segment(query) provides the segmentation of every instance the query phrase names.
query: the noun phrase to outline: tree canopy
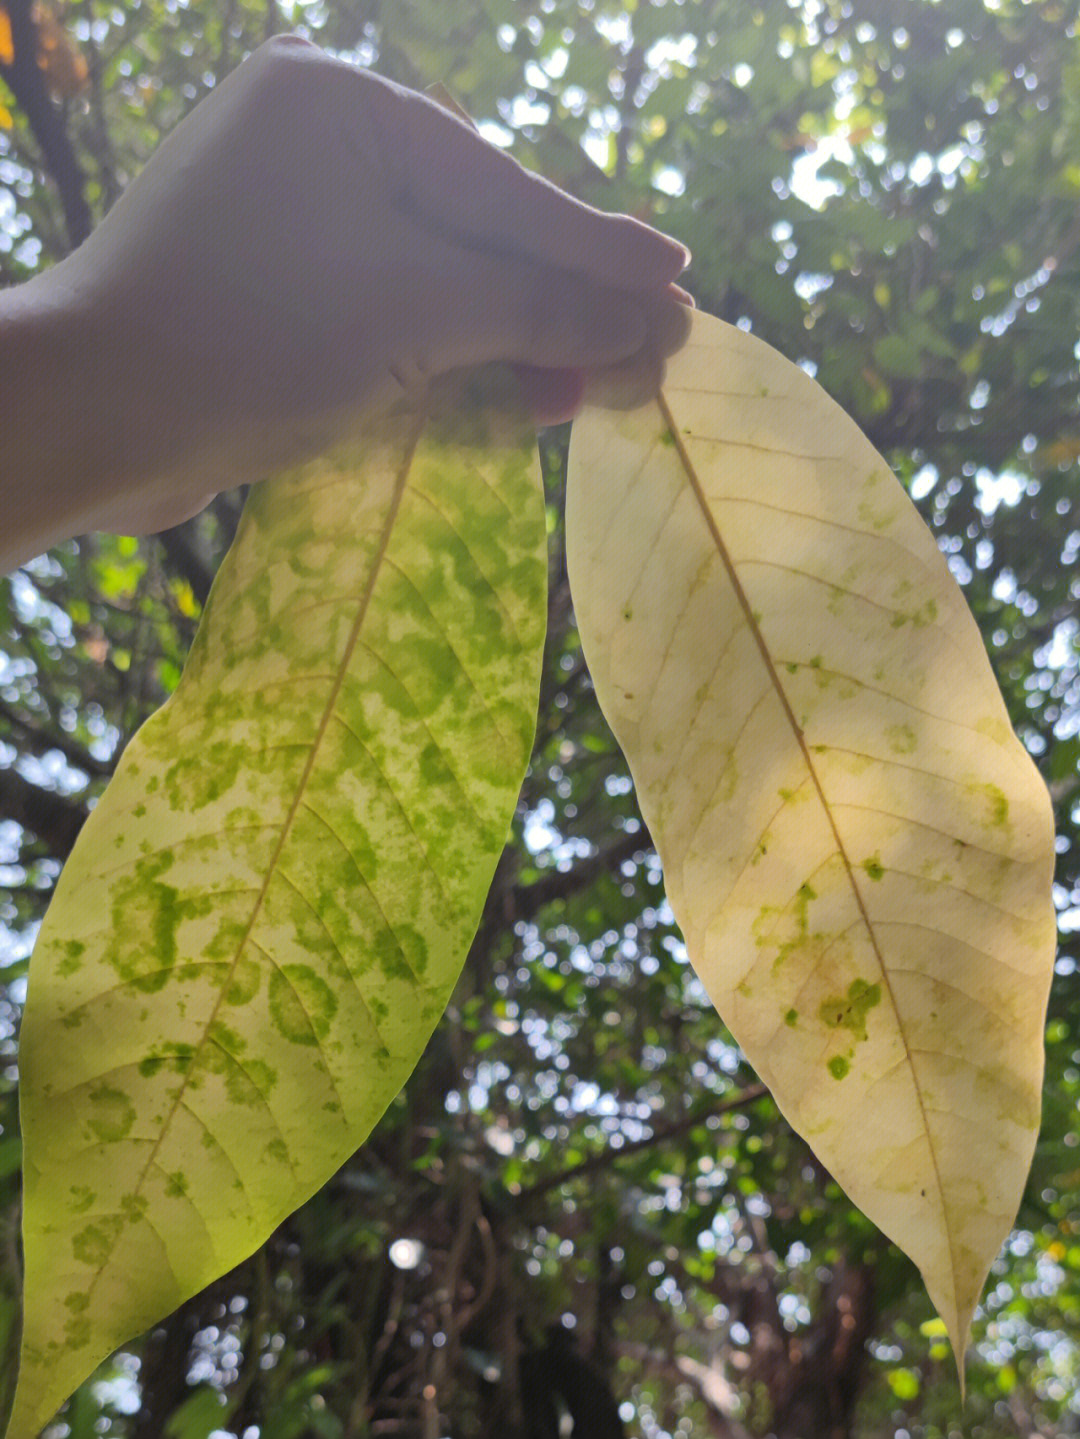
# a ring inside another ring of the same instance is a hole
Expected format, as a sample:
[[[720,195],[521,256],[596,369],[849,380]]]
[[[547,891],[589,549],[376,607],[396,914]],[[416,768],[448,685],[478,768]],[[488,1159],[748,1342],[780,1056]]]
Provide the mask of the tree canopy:
[[[1042,768],[1056,806],[1061,947],[1048,1027],[1044,1128],[1016,1230],[995,1266],[976,1323],[963,1420],[946,1343],[913,1267],[852,1207],[810,1149],[788,1129],[689,968],[625,763],[596,706],[568,595],[562,525],[567,429],[541,435],[550,540],[549,624],[537,739],[512,831],[460,984],[418,1068],[366,1146],[259,1253],[119,1356],[79,1391],[60,1418],[72,1435],[404,1436],[555,1435],[568,1415],[575,1436],[943,1436],[1077,1433],[1080,1026],[1072,942],[1078,908],[1077,478],[1080,308],[1080,41],[1075,3],[972,0],[762,0],[608,5],[557,0],[291,4],[71,3],[64,12],[3,0],[0,21],[0,262],[4,283],[18,283],[77,246],[176,122],[268,34],[294,27],[331,51],[417,89],[441,80],[492,139],[594,206],[637,214],[691,246],[687,283],[700,308],[750,330],[808,369],[850,414],[910,488],[977,617],[1016,729]],[[244,496],[227,492],[199,519],[154,540],[84,536],[23,567],[0,585],[0,876],[4,881],[0,1191],[5,1229],[0,1329],[7,1350],[17,1327],[17,1029],[32,941],[60,867],[129,737],[172,691]]]

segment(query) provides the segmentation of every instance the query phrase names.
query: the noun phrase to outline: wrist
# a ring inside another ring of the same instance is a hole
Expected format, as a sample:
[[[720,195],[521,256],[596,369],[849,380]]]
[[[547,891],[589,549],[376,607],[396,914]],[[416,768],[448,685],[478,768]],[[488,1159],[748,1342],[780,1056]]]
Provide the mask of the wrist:
[[[18,287],[0,292],[0,491],[3,502],[3,523],[0,529],[0,574],[5,572],[62,540],[98,527],[102,516],[130,482],[135,462],[133,447],[138,426],[134,424],[124,358],[105,321],[62,263]]]

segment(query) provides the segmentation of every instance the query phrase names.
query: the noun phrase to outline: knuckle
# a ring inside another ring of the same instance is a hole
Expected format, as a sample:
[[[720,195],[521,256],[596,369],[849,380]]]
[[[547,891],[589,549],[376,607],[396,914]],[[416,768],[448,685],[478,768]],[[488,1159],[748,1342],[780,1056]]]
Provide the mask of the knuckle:
[[[324,60],[329,58],[313,43],[297,35],[283,34],[271,37],[260,45],[249,57],[245,64],[252,65],[254,73],[260,74],[267,82],[277,85],[288,79],[308,74],[307,66],[314,60]]]
[[[291,57],[300,52],[318,50],[317,46],[309,40],[296,34],[289,33],[272,36],[260,45],[256,53],[265,58],[279,58]]]

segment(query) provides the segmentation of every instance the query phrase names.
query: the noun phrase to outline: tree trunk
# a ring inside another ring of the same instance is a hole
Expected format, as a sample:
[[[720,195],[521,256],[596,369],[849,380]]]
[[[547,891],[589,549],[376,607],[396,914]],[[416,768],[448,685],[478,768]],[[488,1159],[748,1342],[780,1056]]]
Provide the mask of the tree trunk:
[[[809,1328],[792,1335],[776,1326],[777,1310],[750,1326],[753,1339],[749,1370],[750,1383],[767,1395],[768,1422],[753,1425],[754,1431],[778,1439],[851,1439],[854,1410],[865,1365],[866,1343],[872,1332],[876,1312],[871,1269],[866,1265],[849,1267],[840,1264],[823,1291],[817,1317]]]

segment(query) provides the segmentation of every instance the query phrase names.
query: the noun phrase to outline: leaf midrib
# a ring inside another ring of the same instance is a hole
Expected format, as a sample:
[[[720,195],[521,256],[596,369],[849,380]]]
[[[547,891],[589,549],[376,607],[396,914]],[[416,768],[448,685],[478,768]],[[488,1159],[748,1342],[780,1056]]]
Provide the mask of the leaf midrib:
[[[712,513],[694,465],[667,401],[666,393],[661,388],[656,400],[661,416],[675,447],[705,522],[760,655],[768,676],[803,758],[841,857],[853,896],[880,970],[882,981],[895,1017],[921,1115],[935,1177],[938,1199],[949,1255],[954,1313],[959,1317],[959,1299],[954,1244],[939,1166],[921,1090],[900,1013],[877,938],[854,874],[854,869],[838,830],[803,732],[796,719],[763,635]]]

